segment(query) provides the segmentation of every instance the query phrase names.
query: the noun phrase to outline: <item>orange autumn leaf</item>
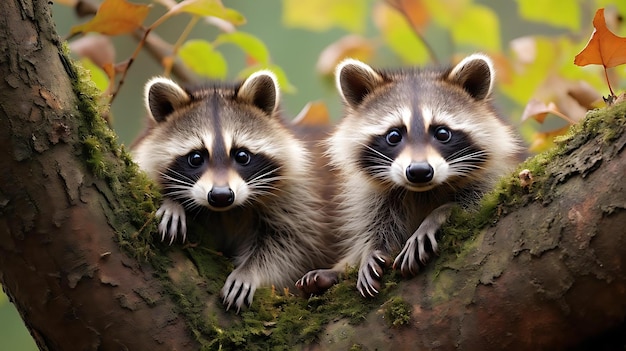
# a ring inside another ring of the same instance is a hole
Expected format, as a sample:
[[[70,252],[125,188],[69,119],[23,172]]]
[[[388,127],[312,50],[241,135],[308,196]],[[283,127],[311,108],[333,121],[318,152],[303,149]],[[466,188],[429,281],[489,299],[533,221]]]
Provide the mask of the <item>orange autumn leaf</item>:
[[[105,0],[99,8],[95,16],[89,21],[80,25],[74,26],[70,29],[70,34],[74,34],[88,32],[96,32],[107,35],[117,35],[129,33],[137,29],[141,26],[148,14],[150,7],[149,5],[131,3],[124,0]]]
[[[586,46],[575,58],[574,63],[579,66],[583,66],[591,64],[598,64],[608,68],[623,64],[626,64],[626,38],[620,37],[612,33],[606,25],[604,13],[604,8],[597,10],[593,20],[594,30],[589,41]]]

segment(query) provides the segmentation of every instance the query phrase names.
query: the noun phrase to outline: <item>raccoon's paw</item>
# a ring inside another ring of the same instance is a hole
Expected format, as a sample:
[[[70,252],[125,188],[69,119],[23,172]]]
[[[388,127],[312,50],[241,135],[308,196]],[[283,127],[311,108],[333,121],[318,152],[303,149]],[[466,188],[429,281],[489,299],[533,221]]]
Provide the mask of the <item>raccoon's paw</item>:
[[[170,246],[174,241],[178,235],[182,235],[182,242],[185,242],[186,238],[186,217],[184,207],[179,203],[166,198],[156,212],[156,216],[161,218],[158,228],[159,232],[161,235],[161,241],[168,239]]]
[[[320,294],[339,282],[339,272],[331,269],[316,269],[308,272],[294,284],[296,287],[307,295]]]
[[[221,292],[221,296],[223,297],[223,304],[226,305],[226,310],[229,310],[232,306],[236,306],[237,310],[237,313],[239,313],[243,305],[250,306],[253,300],[254,295],[258,285],[255,279],[252,279],[252,275],[235,270],[229,275]]]
[[[419,262],[426,264],[430,257],[425,248],[425,238],[428,238],[434,253],[437,253],[437,243],[435,237],[435,231],[428,231],[426,232],[418,231],[409,238],[405,244],[402,250],[396,258],[393,265],[394,269],[399,269],[404,276],[415,276],[419,271]],[[417,257],[415,256],[417,252]]]
[[[382,278],[383,268],[390,266],[390,258],[383,251],[375,250],[368,254],[368,256],[361,263],[358,274],[357,288],[363,297],[373,297],[379,293]]]

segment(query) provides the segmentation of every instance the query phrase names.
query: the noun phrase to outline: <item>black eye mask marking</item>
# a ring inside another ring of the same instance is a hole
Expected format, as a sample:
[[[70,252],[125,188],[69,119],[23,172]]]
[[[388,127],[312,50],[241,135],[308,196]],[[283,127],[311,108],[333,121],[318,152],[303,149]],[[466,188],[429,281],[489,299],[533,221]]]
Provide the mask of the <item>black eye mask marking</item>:
[[[373,136],[366,146],[361,146],[359,161],[360,166],[370,174],[374,176],[384,171],[384,167],[388,167],[398,155],[406,141],[406,127],[395,127],[380,135]]]

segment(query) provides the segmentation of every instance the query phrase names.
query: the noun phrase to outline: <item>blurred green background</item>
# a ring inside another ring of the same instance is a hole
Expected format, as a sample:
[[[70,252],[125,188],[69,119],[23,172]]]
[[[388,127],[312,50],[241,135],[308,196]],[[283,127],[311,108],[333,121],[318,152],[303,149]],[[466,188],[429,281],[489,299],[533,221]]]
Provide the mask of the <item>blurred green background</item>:
[[[225,6],[236,9],[246,17],[247,23],[237,29],[255,35],[265,43],[269,51],[273,62],[282,68],[290,81],[297,89],[295,93],[283,94],[282,105],[286,117],[293,117],[310,101],[320,100],[326,103],[333,118],[339,118],[341,111],[340,101],[336,93],[332,79],[320,76],[315,68],[319,56],[323,49],[351,32],[341,28],[332,28],[328,30],[315,32],[305,29],[286,27],[282,21],[282,1],[278,0],[252,1],[246,0],[224,0]],[[127,79],[112,107],[114,127],[122,143],[130,144],[141,128],[144,116],[143,85],[150,77],[162,73],[160,66],[147,53],[141,53],[129,72]],[[560,31],[542,23],[535,23],[531,26],[517,15],[516,1],[510,0],[504,1],[493,0],[477,2],[486,3],[499,15],[502,45],[505,48],[509,40],[523,35],[556,33]],[[428,39],[442,62],[448,62],[454,52],[454,44],[447,38],[448,34],[445,29],[435,28],[427,32]],[[191,17],[184,15],[171,18],[155,31],[167,41],[174,43]],[[225,56],[229,65],[228,79],[235,79],[238,72],[245,67],[245,59],[240,49],[231,45],[220,46],[220,50]],[[65,6],[55,5],[53,11],[58,31],[62,37],[66,36],[71,26],[77,23],[73,10]],[[384,45],[380,45],[372,64],[380,66],[397,66],[403,62]],[[130,56],[136,45],[136,41],[126,35],[113,38],[117,49],[117,60],[121,61]],[[363,36],[369,38],[378,37],[378,30],[374,24],[371,13],[377,0],[361,0],[368,5]],[[218,32],[214,27],[200,22],[194,28],[188,39],[199,38],[213,40]],[[154,4],[146,23],[151,23],[161,14],[165,12],[163,6]]]
[[[267,46],[273,62],[283,68],[289,80],[297,89],[295,93],[283,95],[283,109],[286,116],[294,116],[310,101],[321,100],[327,105],[333,118],[339,118],[341,111],[341,105],[331,78],[319,76],[315,68],[318,57],[324,48],[349,33],[346,29],[336,28],[316,32],[303,29],[286,27],[282,21],[282,0],[255,1],[245,0],[224,0],[224,5],[237,10],[246,17],[247,23],[238,29],[258,36]],[[142,127],[144,115],[143,98],[143,85],[149,78],[162,72],[160,66],[147,54],[141,53],[129,72],[126,82],[112,107],[113,125],[122,143],[129,145]],[[497,13],[500,24],[502,47],[506,48],[510,40],[521,36],[563,33],[564,30],[540,23],[523,21],[518,14],[518,2],[513,0],[476,1],[487,5]],[[36,347],[13,306],[4,295],[0,294],[0,350],[36,350]],[[430,42],[441,61],[447,62],[455,52],[444,28],[433,28],[426,33]],[[78,20],[72,9],[66,6],[55,4],[52,11],[60,37],[67,36],[70,27],[84,20]],[[189,16],[179,16],[168,21],[156,32],[169,42],[175,42],[188,21]],[[244,56],[237,47],[220,48],[230,65],[228,79],[232,79],[246,64]],[[117,53],[117,62],[126,59],[136,47],[136,41],[128,36],[114,37]],[[402,64],[401,60],[390,50],[382,46],[371,64],[379,66],[394,66]],[[189,38],[213,39],[217,33],[215,27],[198,22]],[[369,6],[363,36],[376,38],[378,30],[372,21],[371,10],[376,0],[362,0]],[[162,5],[154,4],[151,14],[146,23],[151,23],[164,11]],[[581,15],[581,23],[589,23],[595,9],[591,7]],[[511,104],[506,98],[500,97],[499,104],[506,106]]]

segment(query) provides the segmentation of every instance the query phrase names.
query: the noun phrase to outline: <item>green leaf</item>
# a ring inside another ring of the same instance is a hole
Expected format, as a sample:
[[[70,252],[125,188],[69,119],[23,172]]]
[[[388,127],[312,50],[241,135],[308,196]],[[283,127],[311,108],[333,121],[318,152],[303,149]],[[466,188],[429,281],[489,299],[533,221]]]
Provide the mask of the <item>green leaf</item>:
[[[84,57],[80,59],[80,62],[86,70],[87,69],[90,73],[91,79],[99,90],[102,92],[106,91],[109,85],[109,79],[107,75],[100,67],[93,63],[89,58]]]
[[[374,10],[374,21],[380,30],[386,43],[392,51],[396,54],[404,61],[409,64],[424,64],[428,62],[429,58],[428,52],[424,44],[416,35],[403,16],[395,10],[385,5],[381,4]]]
[[[455,21],[451,28],[452,37],[455,44],[467,44],[483,50],[497,52],[501,50],[499,21],[497,16],[492,9],[481,5],[467,6],[465,13]]]
[[[214,42],[215,46],[225,43],[231,43],[241,48],[246,54],[257,62],[265,65],[269,64],[269,52],[264,43],[254,35],[243,32],[234,32],[230,33],[225,33],[218,36]]]
[[[225,8],[220,0],[185,0],[172,7],[164,17],[168,17],[174,14],[183,12],[200,16],[211,16],[223,19],[234,25],[241,25],[246,23],[246,20],[244,16],[235,10],[229,8]]]
[[[285,26],[303,28],[315,31],[323,31],[335,27],[339,27],[354,33],[361,33],[365,31],[366,18],[368,7],[368,2],[361,0],[283,0],[283,22]]]
[[[220,52],[214,50],[214,47],[207,41],[197,39],[199,40],[190,40],[184,43],[178,51],[178,55],[183,62],[192,70],[198,74],[213,79],[225,79],[227,72],[227,63],[223,56]]]
[[[577,32],[580,28],[580,5],[578,1],[548,0],[518,0],[518,10],[522,18],[531,21],[545,23],[556,27],[569,29]]]
[[[273,64],[265,65],[259,64],[246,67],[241,71],[237,75],[239,79],[245,79],[253,73],[259,70],[266,69],[272,71],[276,76],[281,91],[287,93],[295,93],[297,90],[289,81],[284,71],[280,66]]]

